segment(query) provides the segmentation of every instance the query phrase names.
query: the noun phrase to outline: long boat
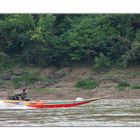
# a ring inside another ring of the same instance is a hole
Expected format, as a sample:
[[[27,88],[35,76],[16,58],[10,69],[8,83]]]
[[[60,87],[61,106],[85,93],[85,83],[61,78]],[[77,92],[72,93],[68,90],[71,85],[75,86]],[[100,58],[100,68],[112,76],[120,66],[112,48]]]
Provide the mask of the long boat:
[[[100,97],[96,98],[86,99],[80,98],[76,98],[80,100],[66,101],[46,101],[48,100],[44,101],[40,100],[41,101],[23,101],[7,100],[0,100],[0,109],[38,109],[53,108],[66,108],[73,107],[85,104],[89,104],[88,103],[104,98],[103,97]]]

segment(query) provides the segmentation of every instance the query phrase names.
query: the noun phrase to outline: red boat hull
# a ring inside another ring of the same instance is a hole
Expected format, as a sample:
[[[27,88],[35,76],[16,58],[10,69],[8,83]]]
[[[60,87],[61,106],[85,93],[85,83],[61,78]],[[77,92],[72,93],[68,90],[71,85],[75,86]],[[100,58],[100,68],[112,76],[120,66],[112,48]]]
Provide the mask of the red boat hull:
[[[59,104],[55,103],[54,104],[50,103],[51,104],[47,103],[46,104],[44,103],[31,103],[27,106],[29,107],[38,108],[63,108],[68,107],[66,108],[71,107],[72,107],[81,105],[86,104],[93,101],[97,100],[99,99],[93,99],[95,100],[83,101],[79,102],[65,103],[59,103],[61,104],[57,103]]]
[[[77,100],[69,101],[60,101],[62,102],[58,101],[22,101],[6,100],[0,100],[1,105],[4,105],[1,108],[3,109],[4,107],[9,108],[13,108],[17,109],[15,108],[21,109],[19,108],[32,109],[41,109],[45,108],[43,109],[48,108],[66,108],[73,107],[85,104],[101,99],[105,97],[106,96],[102,97],[101,97],[89,99],[83,99],[83,101],[75,101]]]

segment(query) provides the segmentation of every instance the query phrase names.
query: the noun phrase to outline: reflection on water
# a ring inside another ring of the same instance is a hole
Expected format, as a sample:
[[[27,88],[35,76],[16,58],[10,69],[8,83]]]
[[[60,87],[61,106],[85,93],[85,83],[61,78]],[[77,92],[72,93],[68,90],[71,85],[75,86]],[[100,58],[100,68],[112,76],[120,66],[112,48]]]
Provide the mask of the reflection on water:
[[[53,109],[33,110],[0,110],[0,126],[140,126],[140,99],[116,99],[118,100],[111,99],[107,99],[105,100],[101,100],[85,105],[80,106],[67,109]]]

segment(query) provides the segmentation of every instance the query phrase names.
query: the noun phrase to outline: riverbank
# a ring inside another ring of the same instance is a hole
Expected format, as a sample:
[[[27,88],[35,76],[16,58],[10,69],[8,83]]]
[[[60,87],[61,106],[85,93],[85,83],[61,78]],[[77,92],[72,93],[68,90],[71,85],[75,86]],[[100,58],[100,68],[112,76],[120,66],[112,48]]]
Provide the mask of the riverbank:
[[[0,91],[0,98],[5,100],[7,96],[22,92],[22,88],[27,88],[27,90],[29,97],[30,98],[34,100],[39,99],[44,100],[48,99],[49,100],[58,100],[65,99],[63,100],[71,99],[69,100],[74,99],[78,97],[89,98],[99,97],[110,94],[110,96],[106,98],[115,99],[140,99],[140,69],[139,67],[123,69],[122,70],[118,69],[113,69],[107,72],[97,73],[90,67],[86,67],[80,66],[82,67],[75,67],[59,69],[53,68],[44,69],[40,69],[30,68],[30,72],[33,74],[35,73],[36,75],[44,78],[41,82],[41,79],[37,79],[33,84],[29,84],[19,88],[15,89],[16,88],[12,85],[12,81],[11,79],[7,80],[5,80],[6,85],[1,86]],[[77,81],[81,79],[89,79],[99,81],[100,85],[95,88],[91,89],[85,89],[77,88],[76,85]],[[18,77],[19,74],[21,78],[21,74],[25,72],[24,71],[23,69],[18,68],[14,73]],[[129,82],[129,85],[125,87],[121,87],[120,83],[125,80],[128,84]],[[48,83],[44,83],[47,81],[43,80],[46,78]],[[29,68],[25,70],[29,72]]]

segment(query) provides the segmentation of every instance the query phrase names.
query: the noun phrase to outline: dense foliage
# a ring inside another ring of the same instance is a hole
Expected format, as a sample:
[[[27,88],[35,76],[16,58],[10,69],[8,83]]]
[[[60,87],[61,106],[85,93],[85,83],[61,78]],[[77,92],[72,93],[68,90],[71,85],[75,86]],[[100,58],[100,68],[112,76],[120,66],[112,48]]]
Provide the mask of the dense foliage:
[[[84,79],[86,80],[82,79],[84,80],[78,80],[76,84],[76,87],[84,89],[92,89],[97,87],[98,85],[99,87],[99,82],[94,80]]]
[[[17,65],[17,63],[21,64],[43,66],[43,67],[52,65],[57,66],[69,66],[78,63],[84,63],[95,64],[95,68],[107,68],[114,65],[118,65],[124,67],[135,65],[140,65],[140,14],[90,14],[84,15],[59,14],[58,15],[52,14],[41,14],[43,15],[35,14],[11,14],[9,15],[0,15],[0,64],[2,65],[3,61],[6,58],[11,61],[12,59]]]

